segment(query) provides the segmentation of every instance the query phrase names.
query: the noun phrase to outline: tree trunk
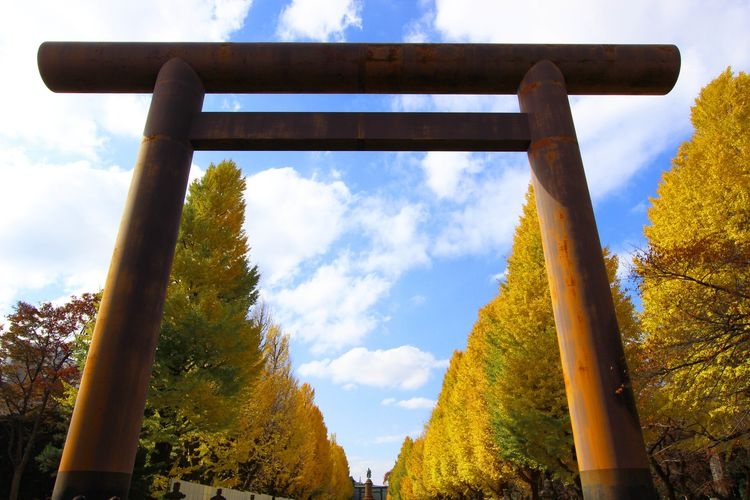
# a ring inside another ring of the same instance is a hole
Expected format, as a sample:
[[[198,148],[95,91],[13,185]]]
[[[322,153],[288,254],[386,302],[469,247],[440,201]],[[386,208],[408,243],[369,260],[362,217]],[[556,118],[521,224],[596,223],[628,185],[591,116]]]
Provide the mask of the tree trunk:
[[[539,493],[539,481],[541,477],[541,472],[535,469],[529,468],[525,470],[518,469],[517,472],[518,477],[528,484],[529,484],[531,491],[531,500],[540,500]]]
[[[540,472],[534,469],[530,469],[531,484],[530,482],[531,488],[531,496],[532,500],[540,500],[539,491],[539,484],[541,476],[542,476]]]
[[[26,465],[25,463],[21,463],[14,466],[12,479],[9,496],[9,500],[17,500],[19,495],[21,480]]]
[[[9,500],[17,500],[20,488],[21,479],[24,471],[30,460],[35,440],[41,424],[42,419],[45,413],[50,394],[50,391],[45,391],[42,399],[41,406],[35,418],[33,426],[25,446],[19,440],[19,450],[24,449],[19,461],[14,461],[14,468],[10,491]],[[22,429],[19,429],[19,435],[18,439],[21,440],[23,435]]]
[[[649,457],[651,464],[653,469],[661,480],[665,487],[667,491],[667,496],[669,500],[676,500],[676,496],[674,487],[671,483],[669,479],[668,469],[665,471],[653,457]]]
[[[714,451],[710,451],[709,464],[715,492],[722,498],[728,498],[728,489],[727,481],[725,477],[723,464],[720,455]]]

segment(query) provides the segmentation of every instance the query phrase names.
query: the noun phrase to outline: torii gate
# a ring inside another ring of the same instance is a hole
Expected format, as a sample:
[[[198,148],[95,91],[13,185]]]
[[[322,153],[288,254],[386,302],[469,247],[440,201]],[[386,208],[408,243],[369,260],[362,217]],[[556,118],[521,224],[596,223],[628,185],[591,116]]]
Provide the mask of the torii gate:
[[[582,486],[586,498],[656,498],[654,491],[600,246],[567,94],[663,95],[670,91],[679,75],[680,55],[676,46],[653,45],[352,44],[196,43],[100,43],[46,42],[39,47],[38,63],[43,80],[54,92],[154,92],[145,129],[53,495],[56,500],[83,494],[90,500],[128,494],[193,150],[216,150],[527,151],[530,162]],[[520,113],[202,113],[204,93],[373,93],[518,94]]]

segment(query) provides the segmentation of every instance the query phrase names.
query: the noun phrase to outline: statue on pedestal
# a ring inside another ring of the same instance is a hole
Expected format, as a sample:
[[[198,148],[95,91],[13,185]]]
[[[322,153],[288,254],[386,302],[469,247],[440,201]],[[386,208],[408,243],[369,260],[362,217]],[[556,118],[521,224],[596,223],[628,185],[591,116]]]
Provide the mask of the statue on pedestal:
[[[365,494],[363,500],[374,500],[372,489],[373,484],[371,478],[371,472],[370,468],[368,468],[366,474],[367,480],[366,478],[365,487]]]

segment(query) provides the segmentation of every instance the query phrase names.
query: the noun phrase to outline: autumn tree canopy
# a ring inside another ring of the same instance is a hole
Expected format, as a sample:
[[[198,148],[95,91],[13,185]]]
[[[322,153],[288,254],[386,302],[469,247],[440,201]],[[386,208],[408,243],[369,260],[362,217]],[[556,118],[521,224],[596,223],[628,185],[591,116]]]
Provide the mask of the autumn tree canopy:
[[[731,460],[738,447],[747,449],[747,437],[750,432],[750,291],[750,113],[750,76],[742,73],[735,75],[728,69],[701,91],[692,109],[693,137],[680,147],[670,170],[664,173],[648,215],[650,223],[645,229],[648,246],[635,260],[643,303],[643,324],[646,335],[643,354],[645,378],[650,385],[651,421],[660,431],[653,435],[654,446],[668,447],[670,452],[710,454],[718,461],[711,467],[717,484],[709,496],[728,494],[720,476],[719,453]],[[685,469],[685,457],[673,456],[661,462],[665,481],[680,474],[671,464],[681,463]],[[677,482],[690,480],[684,477]]]
[[[500,286],[498,294],[480,312],[468,339],[466,352],[455,352],[447,369],[439,397],[422,437],[413,443],[407,438],[392,473],[391,498],[500,498],[511,490],[537,498],[544,478],[554,479],[557,494],[580,495],[577,466],[551,300],[534,197],[530,187],[514,238],[505,280]],[[639,327],[630,298],[624,293],[616,276],[618,260],[604,249],[604,257],[618,321],[627,346],[638,341]],[[409,470],[409,462],[421,471]]]
[[[169,478],[177,477],[215,486],[235,487],[285,497],[347,500],[353,494],[345,451],[329,433],[315,399],[315,389],[293,377],[288,338],[272,320],[267,307],[257,305],[259,271],[248,262],[248,241],[243,229],[245,181],[239,168],[230,160],[209,167],[203,177],[191,184],[184,208],[167,294],[161,331],[131,487],[132,498],[161,497],[166,490]],[[9,476],[10,497],[16,499],[24,467],[44,448],[44,463],[52,473],[60,460],[54,452],[51,417],[64,428],[70,417],[80,370],[83,366],[91,337],[86,328],[95,315],[94,296],[87,295],[58,308],[47,303],[37,308],[22,302],[8,318],[8,330],[0,325],[0,442],[9,453],[0,460],[0,477]]]
[[[96,313],[96,299],[94,295],[85,294],[80,297],[73,297],[65,304],[56,306],[48,302],[37,307],[24,302],[17,303],[12,314],[7,317],[7,328],[0,324],[0,426],[8,458],[13,468],[13,475],[6,495],[12,500],[18,498],[22,476],[34,454],[40,433],[49,432],[50,418],[56,408],[64,387],[63,383],[74,383],[78,380],[79,372],[74,360],[75,346],[75,336],[89,326]]]

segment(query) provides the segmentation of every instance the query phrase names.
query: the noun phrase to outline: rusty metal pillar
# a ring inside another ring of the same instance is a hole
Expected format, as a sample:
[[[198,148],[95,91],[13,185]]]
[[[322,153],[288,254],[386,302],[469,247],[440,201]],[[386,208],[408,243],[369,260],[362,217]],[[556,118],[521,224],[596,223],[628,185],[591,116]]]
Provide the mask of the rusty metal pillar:
[[[528,114],[532,144],[528,150],[541,230],[545,259],[557,330],[569,408],[584,497],[588,499],[639,499],[656,498],[627,368],[590,198],[569,104],[565,80],[559,68],[550,61],[540,61],[528,71],[519,87],[518,94],[521,111]]]
[[[89,499],[127,498],[134,464],[168,281],[191,164],[193,149],[188,139],[192,119],[201,111],[204,94],[203,85],[191,67],[179,59],[170,59],[159,71],[147,120],[95,327],[53,494],[54,500],[68,500],[77,495],[84,495]]]

